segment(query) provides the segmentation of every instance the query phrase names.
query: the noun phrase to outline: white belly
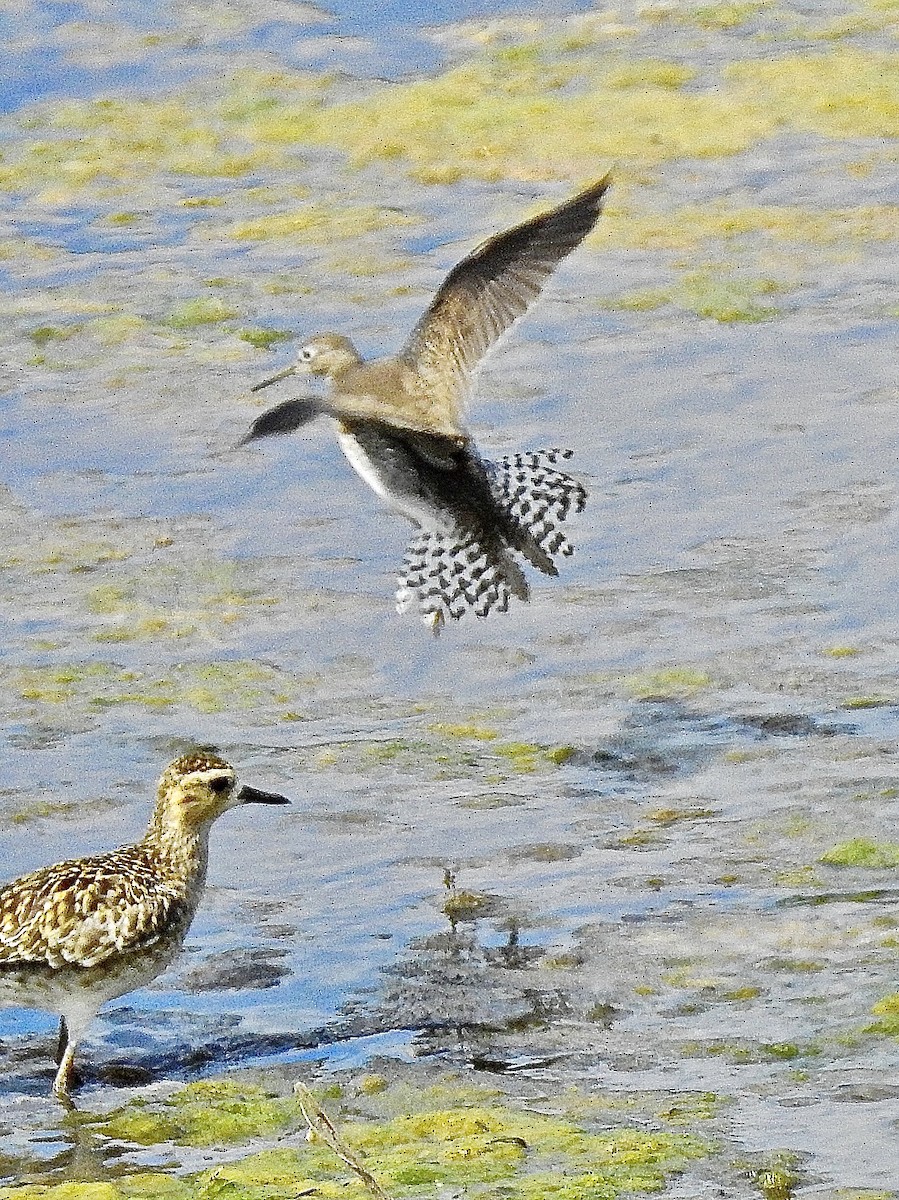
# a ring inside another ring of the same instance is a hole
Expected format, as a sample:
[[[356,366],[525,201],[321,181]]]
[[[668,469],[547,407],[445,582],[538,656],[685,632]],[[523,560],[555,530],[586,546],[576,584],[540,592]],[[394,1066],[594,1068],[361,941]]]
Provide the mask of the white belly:
[[[342,430],[338,430],[338,440],[342,451],[353,468],[362,479],[382,498],[392,503],[392,498],[384,482],[371,460],[355,437],[351,434]]]
[[[338,429],[338,440],[342,451],[353,468],[366,484],[394,510],[425,530],[447,534],[455,531],[456,523],[451,514],[442,510],[425,496],[420,477],[411,465],[404,474],[394,470],[388,480],[387,472],[380,468],[353,434],[343,429]]]

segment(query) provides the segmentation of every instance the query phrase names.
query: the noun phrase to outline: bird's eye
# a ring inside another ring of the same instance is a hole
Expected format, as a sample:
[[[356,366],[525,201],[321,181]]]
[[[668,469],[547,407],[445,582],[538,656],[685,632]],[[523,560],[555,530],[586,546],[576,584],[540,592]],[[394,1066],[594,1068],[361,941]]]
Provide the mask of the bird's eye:
[[[219,776],[210,781],[210,787],[213,792],[218,793],[222,793],[226,791],[230,788],[232,780],[226,776]]]
[[[301,349],[299,356],[302,361],[310,361],[315,357],[315,352],[312,347],[306,346]]]

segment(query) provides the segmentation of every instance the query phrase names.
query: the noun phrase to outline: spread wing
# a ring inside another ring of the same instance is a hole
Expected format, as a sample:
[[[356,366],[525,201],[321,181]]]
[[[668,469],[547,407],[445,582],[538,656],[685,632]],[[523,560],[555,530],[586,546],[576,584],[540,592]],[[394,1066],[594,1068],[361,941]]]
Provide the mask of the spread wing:
[[[186,929],[192,914],[184,889],[162,878],[136,846],[91,859],[62,863],[33,872],[0,889],[0,967],[42,963],[55,968],[70,964],[89,968],[121,953],[150,947],[176,923]]]
[[[530,306],[557,265],[580,244],[597,222],[611,177],[607,176],[557,208],[489,239],[466,257],[449,273],[412,333],[399,358],[420,376],[420,386],[427,391],[432,403],[453,421],[459,420],[468,398],[472,373],[492,346]]]

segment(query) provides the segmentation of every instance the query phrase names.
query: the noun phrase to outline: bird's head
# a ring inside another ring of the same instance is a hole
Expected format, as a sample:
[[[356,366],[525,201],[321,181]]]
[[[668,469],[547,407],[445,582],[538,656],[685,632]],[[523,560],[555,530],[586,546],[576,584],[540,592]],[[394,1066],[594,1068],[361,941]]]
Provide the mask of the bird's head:
[[[292,365],[271,377],[253,386],[251,390],[255,392],[292,375],[310,374],[331,378],[356,365],[362,361],[352,342],[343,335],[335,333],[323,333],[314,335],[302,344]]]
[[[238,805],[249,803],[282,804],[290,803],[285,797],[238,783],[234,769],[223,759],[211,751],[203,750],[179,757],[167,767],[159,782],[155,817],[156,823],[170,829],[200,829],[208,826],[225,811]]]

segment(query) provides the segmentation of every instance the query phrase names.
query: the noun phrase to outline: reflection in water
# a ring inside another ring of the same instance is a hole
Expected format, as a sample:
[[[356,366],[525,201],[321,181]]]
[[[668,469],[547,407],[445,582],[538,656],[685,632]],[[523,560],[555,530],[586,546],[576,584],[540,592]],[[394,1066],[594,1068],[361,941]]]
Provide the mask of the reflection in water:
[[[114,1162],[125,1153],[92,1129],[93,1115],[80,1112],[74,1106],[62,1112],[56,1103],[42,1103],[36,1110],[29,1109],[17,1115],[17,1129],[3,1129],[9,1153],[0,1153],[0,1182],[21,1182],[24,1178],[56,1183],[93,1181],[107,1178],[118,1173]]]
[[[402,960],[384,970],[385,984],[373,1010],[378,1020],[388,1027],[420,1030],[414,1045],[418,1054],[435,1054],[481,1065],[500,1063],[517,1053],[506,1044],[507,1035],[542,1028],[553,1019],[569,1014],[570,1004],[565,988],[550,985],[533,970],[547,954],[543,947],[520,944],[521,914],[500,897],[460,891],[448,870],[443,877],[447,894],[443,907],[449,928],[411,940]]]
[[[599,747],[577,751],[572,757],[572,761],[620,775],[626,780],[644,785],[700,773],[726,750],[774,738],[833,737],[840,733],[852,732],[854,723],[845,718],[827,718],[786,711],[734,714],[704,712],[676,699],[661,699],[649,695],[627,714],[614,734],[605,738]]]

